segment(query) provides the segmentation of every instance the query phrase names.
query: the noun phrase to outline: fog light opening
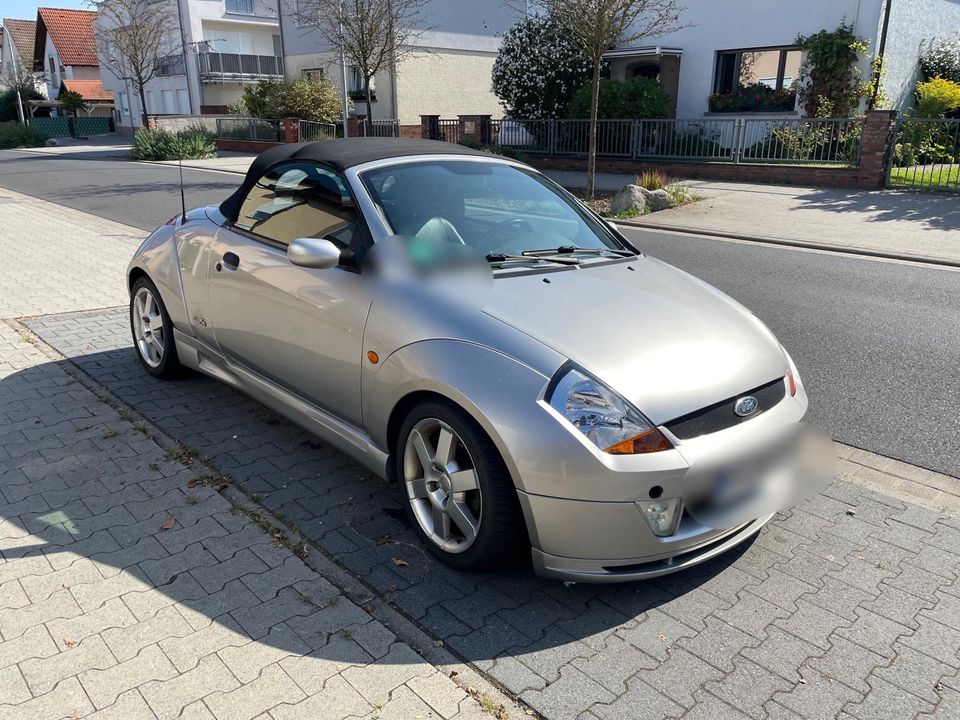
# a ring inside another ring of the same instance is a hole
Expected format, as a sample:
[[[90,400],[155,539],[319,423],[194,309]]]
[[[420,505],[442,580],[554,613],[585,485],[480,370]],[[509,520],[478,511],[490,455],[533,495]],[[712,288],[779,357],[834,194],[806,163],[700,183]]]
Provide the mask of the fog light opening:
[[[649,493],[649,497],[652,499],[658,499],[662,496],[663,492],[662,486],[657,485],[650,488]]]
[[[668,537],[675,534],[679,525],[682,516],[683,502],[681,498],[671,498],[665,499],[661,498],[649,501],[640,501],[636,503],[641,513],[654,535],[658,537]]]

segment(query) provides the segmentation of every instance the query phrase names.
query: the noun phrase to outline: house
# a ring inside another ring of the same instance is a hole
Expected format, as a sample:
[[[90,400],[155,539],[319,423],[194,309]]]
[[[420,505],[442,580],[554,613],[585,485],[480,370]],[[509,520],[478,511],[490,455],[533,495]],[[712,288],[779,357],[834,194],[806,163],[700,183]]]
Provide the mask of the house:
[[[460,114],[502,114],[502,109],[491,87],[492,68],[500,46],[500,37],[523,16],[500,0],[429,0],[419,17],[420,28],[410,42],[416,49],[406,56],[396,69],[378,73],[373,80],[372,119],[398,119],[403,126],[420,123],[420,114],[437,114],[453,118]],[[327,45],[316,30],[299,22],[291,0],[280,0],[287,78],[325,76],[341,88],[342,79],[338,49]],[[366,114],[362,76],[351,66],[347,71],[348,90],[355,103],[354,114]]]
[[[35,33],[33,64],[35,71],[42,73],[43,93],[53,107],[62,91],[67,90],[79,93],[87,103],[89,116],[111,116],[113,111],[113,95],[102,86],[100,69],[94,40],[93,25],[97,13],[90,11],[42,7],[38,9]],[[32,103],[36,105],[43,105],[48,103]]]
[[[774,0],[761,3],[754,0],[684,0],[683,28],[670,34],[613,49],[607,55],[611,78],[621,80],[638,76],[658,78],[670,98],[674,117],[697,118],[709,112],[708,97],[715,93],[736,95],[742,87],[759,83],[790,96],[778,107],[764,109],[767,115],[778,110],[785,116],[797,116],[796,105],[789,92],[800,71],[803,56],[796,44],[797,35],[811,35],[823,29],[833,30],[843,23],[852,24],[855,35],[869,41],[869,51],[859,67],[863,78],[870,80],[872,60],[882,51],[885,67],[884,90],[894,109],[902,110],[912,106],[915,82],[919,79],[918,57],[922,41],[954,34],[960,26],[960,4],[955,0]]]
[[[5,18],[1,21],[3,25],[3,42],[0,51],[0,79],[11,85],[15,82],[17,78],[22,78],[33,70],[34,46],[36,30],[36,23],[31,20],[25,20]]]
[[[284,60],[276,0],[158,0],[176,4],[177,22],[182,31],[183,42],[177,37],[171,37],[170,47],[176,49],[161,62],[156,77],[145,85],[145,102],[148,115],[205,114],[226,113],[229,105],[242,97],[243,87],[264,80],[281,80],[284,75]],[[128,129],[142,126],[140,104],[136,88],[104,68],[103,83],[117,99],[119,125]]]

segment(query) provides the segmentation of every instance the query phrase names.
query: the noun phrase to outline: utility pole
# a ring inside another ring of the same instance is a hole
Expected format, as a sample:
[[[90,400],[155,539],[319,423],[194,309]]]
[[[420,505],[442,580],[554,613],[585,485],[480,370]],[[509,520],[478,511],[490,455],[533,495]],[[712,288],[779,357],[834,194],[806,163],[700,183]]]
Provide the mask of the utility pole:
[[[348,124],[348,117],[349,107],[347,83],[347,72],[345,52],[343,17],[344,7],[343,0],[340,1],[340,57],[342,88],[342,112],[343,134],[344,138],[349,137]]]

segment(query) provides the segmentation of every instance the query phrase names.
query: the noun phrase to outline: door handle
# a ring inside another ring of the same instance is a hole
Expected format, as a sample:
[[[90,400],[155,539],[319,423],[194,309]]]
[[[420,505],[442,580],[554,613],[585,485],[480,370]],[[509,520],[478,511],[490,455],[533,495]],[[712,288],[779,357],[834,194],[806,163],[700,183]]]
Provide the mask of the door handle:
[[[225,252],[222,257],[223,266],[230,270],[237,270],[240,262],[238,255],[232,252]]]

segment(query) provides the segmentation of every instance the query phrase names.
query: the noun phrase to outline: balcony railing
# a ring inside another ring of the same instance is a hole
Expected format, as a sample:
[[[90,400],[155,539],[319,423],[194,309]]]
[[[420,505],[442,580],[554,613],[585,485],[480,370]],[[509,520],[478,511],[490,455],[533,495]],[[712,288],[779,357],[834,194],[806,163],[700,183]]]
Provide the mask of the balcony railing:
[[[254,82],[265,79],[274,80],[281,80],[284,76],[284,63],[282,57],[228,53],[203,53],[198,56],[200,77],[202,81],[214,83],[239,82]]]

